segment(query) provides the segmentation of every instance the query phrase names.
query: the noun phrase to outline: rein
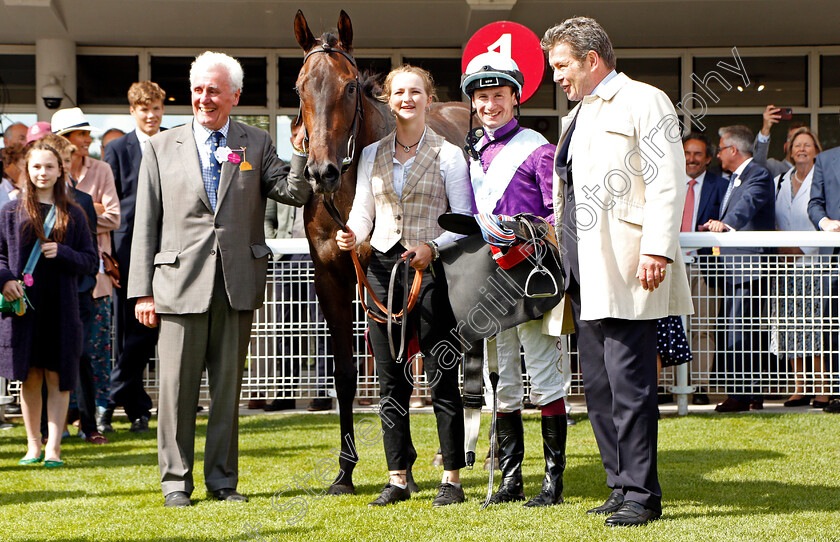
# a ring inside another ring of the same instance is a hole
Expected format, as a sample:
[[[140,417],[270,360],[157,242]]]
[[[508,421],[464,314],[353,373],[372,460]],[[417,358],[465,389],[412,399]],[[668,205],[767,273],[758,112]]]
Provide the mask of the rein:
[[[354,78],[354,83],[356,90],[356,105],[353,118],[349,130],[349,134],[345,158],[342,160],[341,173],[343,174],[349,169],[353,162],[355,157],[356,143],[359,121],[364,119],[364,114],[362,100],[362,87],[359,77],[358,67],[353,57],[343,50],[333,48],[326,43],[318,47],[312,49],[304,56],[303,65],[305,65],[308,59],[314,54],[319,53],[323,53],[328,55],[332,53],[339,53],[347,59],[356,71]],[[302,111],[303,101],[301,97],[299,108],[298,117],[303,125],[304,135],[304,153],[308,154],[308,145],[309,139],[305,125],[302,121]]]
[[[417,270],[409,291],[404,288],[403,308],[398,314],[392,311],[394,287],[397,273],[401,264],[397,263],[392,270],[388,291],[387,306],[383,304],[373,290],[359,261],[357,251],[354,249],[350,251],[356,275],[359,299],[363,309],[370,318],[379,323],[387,324],[389,344],[392,357],[399,362],[403,358],[405,343],[406,326],[402,325],[407,314],[414,308],[419,297],[423,274],[423,270]],[[334,193],[324,194],[323,203],[329,214],[342,230],[350,232],[334,203]],[[395,349],[391,333],[392,325],[401,325],[401,338],[399,352]],[[404,284],[408,283],[411,256],[404,258]],[[376,306],[376,309],[369,307],[364,300],[366,291]]]

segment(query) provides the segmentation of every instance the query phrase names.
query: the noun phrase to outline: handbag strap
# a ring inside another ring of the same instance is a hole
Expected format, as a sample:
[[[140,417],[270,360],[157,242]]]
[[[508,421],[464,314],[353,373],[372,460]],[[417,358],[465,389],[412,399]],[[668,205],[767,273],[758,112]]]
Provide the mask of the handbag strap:
[[[23,271],[24,276],[25,278],[33,272],[42,252],[41,243],[37,242],[33,247]],[[49,236],[55,224],[56,216],[55,205],[52,205],[45,219],[44,226],[44,232],[45,238]]]

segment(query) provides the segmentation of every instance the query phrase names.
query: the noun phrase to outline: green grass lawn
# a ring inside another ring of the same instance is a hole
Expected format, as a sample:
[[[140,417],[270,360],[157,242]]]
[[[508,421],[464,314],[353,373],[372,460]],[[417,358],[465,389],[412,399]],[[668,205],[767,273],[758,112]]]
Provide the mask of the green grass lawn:
[[[426,541],[659,540],[840,541],[840,416],[817,414],[753,414],[667,418],[660,421],[659,470],[665,500],[662,520],[640,528],[610,529],[603,526],[603,517],[586,516],[585,510],[602,502],[608,494],[592,431],[585,417],[570,429],[563,505],[538,510],[511,504],[478,510],[486,490],[487,473],[479,468],[462,474],[468,502],[438,510],[430,506],[441,471],[428,463],[437,447],[433,416],[426,414],[412,414],[414,442],[420,455],[414,472],[422,491],[409,501],[385,508],[372,509],[365,505],[375,498],[387,477],[381,441],[366,444],[359,439],[355,496],[319,497],[324,487],[316,478],[319,462],[321,471],[328,471],[338,439],[336,415],[290,414],[241,417],[239,490],[251,497],[248,504],[238,505],[206,501],[202,478],[203,444],[206,417],[200,418],[193,508],[165,510],[159,488],[154,431],[140,436],[129,433],[127,423],[118,424],[110,445],[92,446],[74,437],[64,441],[65,469],[17,466],[26,449],[23,426],[0,432],[0,541],[245,541],[302,540],[308,542],[349,541]],[[538,415],[526,416],[526,495],[537,492],[543,471]],[[375,414],[358,414],[357,424],[366,418],[378,422]]]

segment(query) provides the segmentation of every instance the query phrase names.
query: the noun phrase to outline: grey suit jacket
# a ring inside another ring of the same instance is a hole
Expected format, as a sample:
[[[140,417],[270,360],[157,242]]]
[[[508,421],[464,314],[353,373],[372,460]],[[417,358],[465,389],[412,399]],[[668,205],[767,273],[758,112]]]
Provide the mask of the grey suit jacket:
[[[148,142],[140,169],[128,288],[128,298],[154,296],[156,312],[160,314],[185,314],[206,312],[209,308],[217,269],[217,258],[221,257],[224,282],[231,307],[236,310],[256,310],[263,302],[268,257],[272,253],[265,243],[263,221],[267,197],[300,207],[311,195],[310,186],[295,174],[289,175],[290,167],[278,158],[273,144],[265,131],[231,120],[226,145],[232,149],[244,148],[244,160],[239,164],[223,162],[215,215],[211,209],[202,178],[199,157],[193,135],[191,122],[156,135]],[[301,156],[295,165],[296,172],[300,172],[306,159]]]

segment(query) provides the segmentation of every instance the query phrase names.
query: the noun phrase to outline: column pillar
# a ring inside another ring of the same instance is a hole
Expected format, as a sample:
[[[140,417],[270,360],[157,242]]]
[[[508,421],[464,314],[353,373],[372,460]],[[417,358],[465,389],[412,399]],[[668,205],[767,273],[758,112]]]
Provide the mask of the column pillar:
[[[45,105],[43,99],[43,90],[54,78],[57,85],[63,89],[64,96],[59,108],[73,107],[76,102],[76,44],[73,40],[50,38],[36,39],[36,103],[38,120],[49,122],[56,109],[48,109]]]

